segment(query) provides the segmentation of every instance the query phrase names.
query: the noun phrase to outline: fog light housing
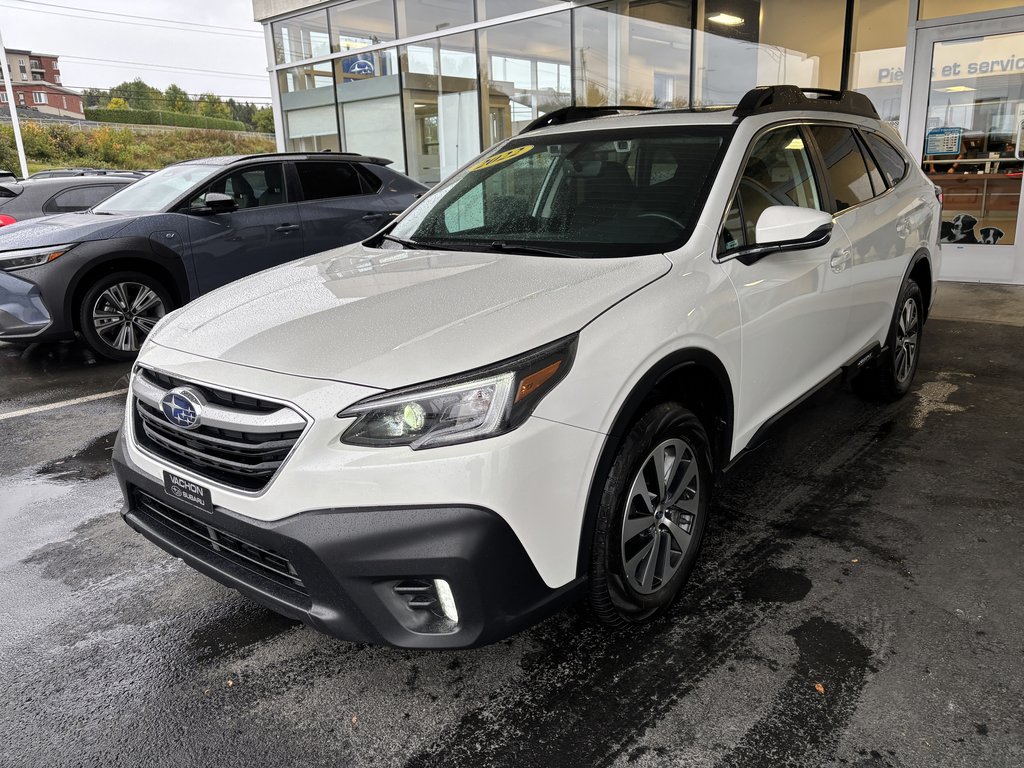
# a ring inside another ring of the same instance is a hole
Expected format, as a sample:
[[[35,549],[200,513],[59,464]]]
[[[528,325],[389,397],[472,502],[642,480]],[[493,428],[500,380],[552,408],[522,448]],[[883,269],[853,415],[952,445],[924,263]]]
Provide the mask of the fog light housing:
[[[452,590],[448,582],[440,579],[435,579],[433,582],[443,614],[447,618],[454,623],[458,624],[458,613],[456,604]]]

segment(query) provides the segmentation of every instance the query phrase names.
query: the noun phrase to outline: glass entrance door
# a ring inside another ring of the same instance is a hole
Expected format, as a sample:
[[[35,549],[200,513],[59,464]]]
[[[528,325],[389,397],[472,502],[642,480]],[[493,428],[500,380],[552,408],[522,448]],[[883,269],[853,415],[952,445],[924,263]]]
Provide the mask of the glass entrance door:
[[[979,22],[918,30],[908,129],[908,147],[921,161],[923,170],[943,194],[942,228],[943,258],[941,279],[1005,283],[1024,283],[1024,216],[1021,211],[1021,189],[1024,176],[1024,147],[1020,146],[1024,124],[1024,21],[1002,19],[994,22]]]

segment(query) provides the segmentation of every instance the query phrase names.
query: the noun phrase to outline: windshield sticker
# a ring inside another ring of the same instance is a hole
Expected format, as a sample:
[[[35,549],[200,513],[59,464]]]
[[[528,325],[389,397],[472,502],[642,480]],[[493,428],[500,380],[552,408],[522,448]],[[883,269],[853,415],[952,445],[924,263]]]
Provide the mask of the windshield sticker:
[[[504,163],[523,155],[534,149],[534,145],[526,145],[519,147],[504,151],[483,160],[475,164],[468,169],[470,171],[480,170]]]

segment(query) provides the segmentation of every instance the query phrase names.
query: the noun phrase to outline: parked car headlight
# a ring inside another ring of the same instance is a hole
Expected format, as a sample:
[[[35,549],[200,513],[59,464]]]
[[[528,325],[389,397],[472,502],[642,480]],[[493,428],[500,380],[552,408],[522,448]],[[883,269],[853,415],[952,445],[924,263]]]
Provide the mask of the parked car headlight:
[[[54,260],[73,248],[75,244],[66,244],[38,248],[22,249],[0,252],[0,269],[10,271],[37,266]]]
[[[408,446],[415,450],[467,442],[495,436],[516,428],[526,420],[546,394],[569,372],[577,341],[573,336],[487,368],[409,388],[388,392],[365,399],[338,414],[340,418],[357,417],[340,438],[346,444],[374,447]]]

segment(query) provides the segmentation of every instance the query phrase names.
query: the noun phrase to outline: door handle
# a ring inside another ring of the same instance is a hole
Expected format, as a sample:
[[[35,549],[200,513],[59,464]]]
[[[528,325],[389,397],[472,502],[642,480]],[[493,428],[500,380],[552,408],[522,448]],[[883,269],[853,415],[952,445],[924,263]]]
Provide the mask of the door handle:
[[[852,249],[848,247],[839,250],[834,253],[830,260],[832,271],[837,273],[843,271],[849,263],[852,257]]]
[[[275,228],[275,231],[285,234],[288,234],[300,228],[299,225],[287,223],[279,226]]]
[[[377,212],[367,212],[362,218],[363,221],[370,221],[379,219],[384,217],[388,215],[388,214]]]

